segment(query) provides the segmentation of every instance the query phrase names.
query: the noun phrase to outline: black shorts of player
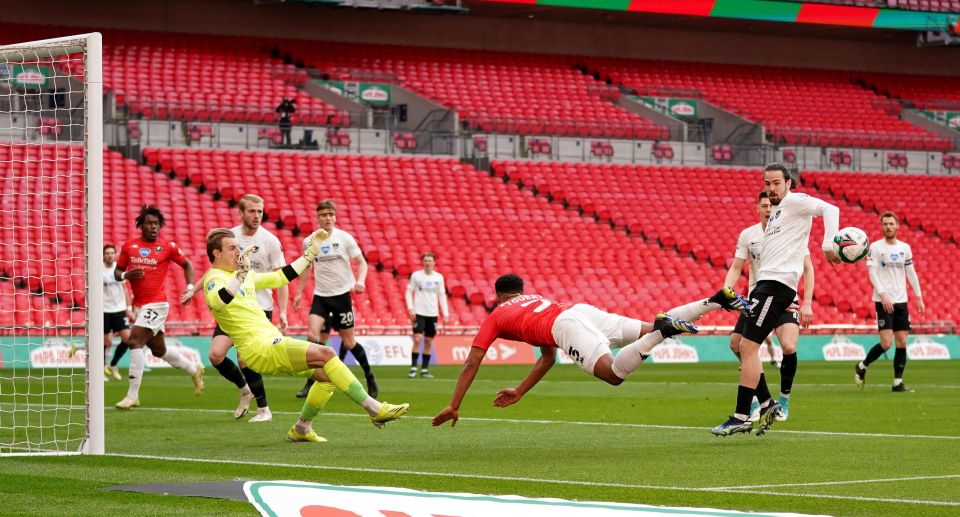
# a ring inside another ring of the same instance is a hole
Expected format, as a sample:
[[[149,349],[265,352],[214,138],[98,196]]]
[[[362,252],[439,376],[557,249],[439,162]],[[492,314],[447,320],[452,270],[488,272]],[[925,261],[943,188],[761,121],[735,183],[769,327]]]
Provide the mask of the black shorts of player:
[[[221,328],[217,323],[212,335],[212,338],[216,338],[218,336],[228,336]],[[272,321],[272,310],[266,311],[265,309],[264,313],[268,320]]]
[[[120,312],[104,313],[104,334],[119,332],[130,328],[129,322],[125,311],[118,311]]]
[[[321,333],[329,333],[332,329],[339,330],[352,329],[355,323],[350,292],[347,292],[340,295],[325,297],[314,295],[310,311],[310,315],[317,315],[324,318],[324,323]]]
[[[793,304],[797,294],[795,290],[779,282],[769,280],[759,281],[749,296],[752,306],[753,317],[747,319],[742,333],[743,337],[755,343],[762,343],[773,330],[782,324],[780,319],[785,313],[789,313],[788,308]]]
[[[425,316],[417,314],[413,326],[413,334],[423,334],[424,336],[432,338],[436,336],[436,324],[438,317]]]
[[[878,330],[908,331],[911,329],[910,325],[908,308],[907,303],[895,303],[893,306],[893,313],[886,312],[880,302],[875,303],[877,313],[878,325]]]
[[[786,311],[779,317],[776,329],[785,324],[795,324],[799,326],[800,323],[799,318],[799,312]],[[746,326],[747,318],[741,314],[736,323],[733,333],[742,335]]]

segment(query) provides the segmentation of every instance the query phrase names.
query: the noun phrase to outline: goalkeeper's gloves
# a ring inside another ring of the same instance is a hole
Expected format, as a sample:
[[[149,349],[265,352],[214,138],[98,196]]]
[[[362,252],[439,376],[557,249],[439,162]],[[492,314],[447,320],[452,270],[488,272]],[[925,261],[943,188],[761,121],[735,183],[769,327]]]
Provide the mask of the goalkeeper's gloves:
[[[322,228],[315,231],[308,239],[306,248],[303,255],[292,263],[290,265],[295,271],[297,275],[302,274],[310,264],[314,261],[321,251],[321,243],[329,238],[329,233]]]
[[[311,234],[308,240],[308,245],[303,256],[312,261],[321,253],[321,243],[329,238],[329,233],[325,230],[321,228]]]
[[[237,269],[238,273],[246,273],[250,271],[252,267],[252,261],[251,256],[259,251],[259,246],[250,246],[239,255],[237,261],[238,268]]]

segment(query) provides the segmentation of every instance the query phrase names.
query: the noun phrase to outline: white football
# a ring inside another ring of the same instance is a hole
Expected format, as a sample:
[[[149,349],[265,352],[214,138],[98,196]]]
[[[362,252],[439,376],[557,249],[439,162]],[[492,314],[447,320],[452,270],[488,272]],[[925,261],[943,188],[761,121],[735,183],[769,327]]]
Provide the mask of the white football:
[[[833,250],[843,263],[856,263],[866,258],[869,252],[869,241],[868,237],[864,231],[855,227],[847,227],[838,231],[833,240]]]

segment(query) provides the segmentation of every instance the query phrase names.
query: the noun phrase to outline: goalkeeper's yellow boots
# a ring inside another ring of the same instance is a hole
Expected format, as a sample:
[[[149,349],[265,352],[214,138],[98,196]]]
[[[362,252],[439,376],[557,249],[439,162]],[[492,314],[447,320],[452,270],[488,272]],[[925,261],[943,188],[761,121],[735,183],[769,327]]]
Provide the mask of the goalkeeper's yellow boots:
[[[196,396],[200,396],[204,389],[204,384],[203,377],[204,365],[197,363],[195,372],[191,376],[195,387],[194,392]]]
[[[121,410],[129,410],[140,405],[138,398],[134,398],[127,395],[122,400],[115,404],[116,409]]]
[[[305,434],[301,434],[296,431],[296,425],[290,428],[287,434],[287,440],[291,442],[313,442],[318,443],[327,441],[326,439],[318,435],[311,429]]]
[[[397,405],[390,404],[386,402],[381,402],[381,405],[376,415],[370,417],[374,426],[378,428],[383,428],[386,423],[398,419],[408,412],[409,407],[408,403]]]
[[[112,372],[111,368],[108,366],[104,368],[104,382],[108,382],[112,376]]]

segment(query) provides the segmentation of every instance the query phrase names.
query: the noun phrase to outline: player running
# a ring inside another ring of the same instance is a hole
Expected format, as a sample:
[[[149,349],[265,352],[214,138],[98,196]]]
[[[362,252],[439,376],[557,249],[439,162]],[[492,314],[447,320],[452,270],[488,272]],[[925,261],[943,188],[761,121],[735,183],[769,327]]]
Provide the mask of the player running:
[[[312,377],[316,382],[311,386],[297,423],[289,430],[287,436],[290,441],[326,442],[312,430],[311,423],[332,396],[335,389],[339,389],[368,412],[374,425],[380,428],[387,422],[400,418],[408,410],[409,404],[394,405],[378,401],[369,396],[357,379],[329,347],[286,337],[267,319],[256,298],[256,290],[280,288],[303,273],[321,252],[321,245],[329,235],[321,228],[308,237],[303,256],[277,271],[266,273],[257,273],[251,270],[251,255],[257,251],[255,247],[248,248],[241,254],[236,237],[230,229],[217,228],[210,231],[206,238],[207,255],[213,265],[202,280],[206,301],[219,326],[233,339],[234,345],[249,367],[260,374],[284,374]]]
[[[164,338],[164,327],[169,311],[165,290],[166,274],[171,262],[183,267],[187,289],[184,294],[192,290],[195,272],[193,266],[175,242],[162,240],[158,234],[166,221],[162,212],[154,205],[143,205],[135,221],[136,227],[141,230],[141,237],[129,240],[122,245],[114,274],[118,281],[129,280],[133,293],[133,301],[137,309],[137,317],[128,340],[130,352],[129,385],[127,395],[114,406],[119,410],[128,410],[140,405],[139,394],[145,363],[144,345],[149,347],[154,356],[162,359],[171,365],[190,374],[194,384],[194,392],[198,397],[204,389],[202,364],[193,364],[184,359],[175,348],[167,349]]]
[[[507,274],[498,278],[495,283],[498,306],[482,323],[459,377],[450,405],[433,418],[432,424],[437,426],[449,421],[455,426],[459,416],[459,408],[490,346],[498,338],[525,342],[539,348],[541,355],[533,369],[517,387],[498,391],[494,406],[504,407],[514,404],[539,382],[556,362],[556,352],[559,347],[584,371],[612,385],[620,385],[649,355],[655,346],[667,338],[685,332],[698,332],[692,322],[708,312],[722,308],[750,314],[747,301],[727,287],[711,297],[672,309],[664,314],[658,314],[652,324],[606,312],[586,304],[571,305],[557,302],[535,295],[524,295],[524,281],[516,274]],[[611,354],[610,347],[623,347],[615,357]]]

